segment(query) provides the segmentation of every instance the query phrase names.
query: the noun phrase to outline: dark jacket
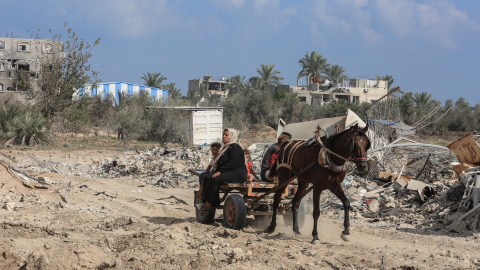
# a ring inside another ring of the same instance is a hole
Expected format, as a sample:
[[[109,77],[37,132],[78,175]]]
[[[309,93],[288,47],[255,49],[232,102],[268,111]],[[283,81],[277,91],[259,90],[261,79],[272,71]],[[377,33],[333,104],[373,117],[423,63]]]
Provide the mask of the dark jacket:
[[[229,147],[222,155],[218,160],[217,166],[217,170],[221,173],[229,171],[238,175],[246,179],[247,177],[247,170],[245,162],[245,156],[244,151],[241,146],[236,143],[233,143],[228,146]]]

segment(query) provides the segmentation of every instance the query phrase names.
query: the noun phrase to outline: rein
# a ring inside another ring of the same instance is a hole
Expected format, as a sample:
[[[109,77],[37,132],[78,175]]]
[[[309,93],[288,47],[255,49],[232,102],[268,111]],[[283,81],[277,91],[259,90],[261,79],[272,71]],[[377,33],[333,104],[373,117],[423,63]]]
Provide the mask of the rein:
[[[320,144],[323,149],[324,147],[326,151],[332,154],[333,154],[339,158],[347,162],[351,160],[349,159],[347,159],[340,155],[332,151],[325,146],[319,137],[320,136],[316,136],[316,141]]]

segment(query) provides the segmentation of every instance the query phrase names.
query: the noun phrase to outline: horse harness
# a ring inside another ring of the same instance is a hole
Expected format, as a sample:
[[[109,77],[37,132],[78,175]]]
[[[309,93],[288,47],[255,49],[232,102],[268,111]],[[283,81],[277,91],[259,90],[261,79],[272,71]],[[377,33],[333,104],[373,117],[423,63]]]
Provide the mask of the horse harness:
[[[329,149],[322,141],[318,133],[314,138],[316,142],[320,144],[321,148],[318,159],[318,164],[323,167],[328,169],[334,172],[344,172],[348,169],[346,163],[342,165],[338,165],[334,163],[331,159],[331,153],[341,159],[345,160],[346,162],[350,161],[362,161],[366,160],[366,157],[355,157],[353,153],[349,160],[343,157]],[[303,140],[299,140],[297,141],[292,141],[282,148],[283,153],[281,162],[279,158],[277,161],[277,170],[283,167],[288,169],[295,173],[297,173],[291,164],[292,164],[294,155],[302,144],[303,145],[307,143]],[[352,138],[352,145],[357,141],[362,141],[368,139],[361,137],[356,137]],[[287,156],[285,156],[285,150],[291,145],[291,149]]]

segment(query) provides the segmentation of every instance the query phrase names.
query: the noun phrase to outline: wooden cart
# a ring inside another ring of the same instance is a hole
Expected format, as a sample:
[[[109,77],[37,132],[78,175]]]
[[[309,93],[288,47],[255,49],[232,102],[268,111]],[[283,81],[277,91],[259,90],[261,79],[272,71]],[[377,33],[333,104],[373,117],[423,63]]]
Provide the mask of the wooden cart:
[[[207,211],[200,211],[195,208],[197,221],[204,224],[208,224],[214,221],[216,209],[223,209],[223,224],[225,227],[239,230],[245,227],[247,216],[253,216],[255,220],[266,224],[271,221],[273,209],[273,201],[274,189],[278,187],[273,182],[256,182],[246,183],[227,183],[222,185],[220,191],[221,201],[221,205],[214,209]],[[286,224],[292,224],[292,201],[297,184],[288,184],[284,189],[279,207],[277,211],[277,215],[282,215]],[[303,199],[299,205],[298,214],[298,223],[300,228],[305,224],[306,210]],[[190,168],[189,172],[198,176],[204,171],[201,170],[191,170]],[[198,191],[194,191],[194,203],[201,203],[200,199],[195,196]]]

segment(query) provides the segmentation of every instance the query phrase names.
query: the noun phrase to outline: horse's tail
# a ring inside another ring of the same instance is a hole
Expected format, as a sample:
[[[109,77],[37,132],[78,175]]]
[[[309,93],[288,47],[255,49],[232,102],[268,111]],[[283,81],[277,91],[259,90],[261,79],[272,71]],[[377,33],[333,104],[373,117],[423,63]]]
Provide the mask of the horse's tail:
[[[270,178],[272,178],[276,176],[277,174],[277,162],[274,162],[274,163],[270,169],[268,176]]]

